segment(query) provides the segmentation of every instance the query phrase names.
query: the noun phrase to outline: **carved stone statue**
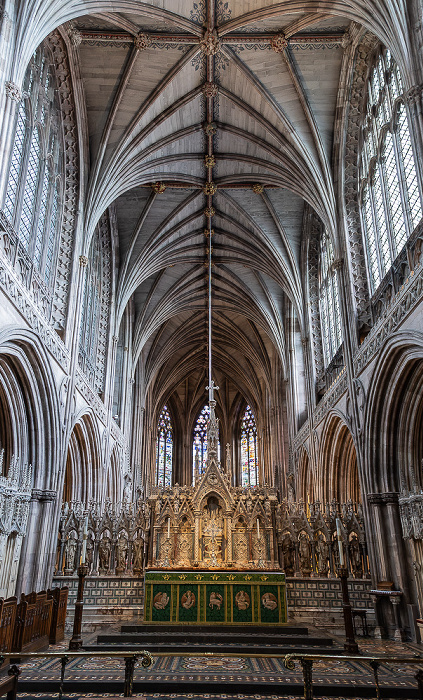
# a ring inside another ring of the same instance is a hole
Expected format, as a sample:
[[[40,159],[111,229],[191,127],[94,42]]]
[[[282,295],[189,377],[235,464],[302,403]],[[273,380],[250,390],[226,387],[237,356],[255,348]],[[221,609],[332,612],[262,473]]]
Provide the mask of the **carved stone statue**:
[[[106,536],[100,540],[99,547],[99,560],[100,570],[104,572],[108,571],[110,567],[111,545],[110,538]]]
[[[71,535],[66,542],[65,551],[65,568],[66,572],[73,572],[75,569],[75,558],[77,546],[77,540]]]
[[[143,564],[143,560],[144,542],[139,536],[133,543],[133,568],[134,572],[141,572]]]
[[[317,563],[317,570],[319,575],[326,576],[328,572],[328,568],[329,550],[328,545],[322,533],[320,533],[317,539],[315,548]]]
[[[349,558],[352,572],[355,578],[361,578],[363,574],[362,557],[361,559],[360,545],[357,536],[353,535],[349,543]]]
[[[311,548],[310,544],[309,539],[305,532],[302,532],[300,536],[299,543],[299,556],[301,573],[304,575],[309,575],[311,571]]]
[[[290,535],[285,535],[282,546],[283,558],[283,567],[286,574],[290,576],[294,575],[295,567],[295,546],[293,541]]]
[[[87,540],[86,562],[86,563],[88,567],[88,572],[91,572],[93,563],[94,547],[93,541],[89,536]]]
[[[116,573],[120,574],[124,572],[126,568],[126,563],[128,551],[128,547],[127,540],[122,534],[118,540],[116,548],[116,561],[117,559]]]

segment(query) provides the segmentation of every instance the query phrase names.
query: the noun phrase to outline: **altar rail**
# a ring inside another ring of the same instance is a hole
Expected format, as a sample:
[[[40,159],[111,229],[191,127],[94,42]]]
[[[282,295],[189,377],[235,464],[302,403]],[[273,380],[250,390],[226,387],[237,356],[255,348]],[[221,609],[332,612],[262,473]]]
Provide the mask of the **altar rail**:
[[[58,699],[62,700],[63,696],[66,666],[70,660],[76,657],[95,658],[121,658],[125,659],[123,697],[132,697],[135,665],[140,658],[143,668],[151,667],[154,657],[170,656],[169,652],[151,654],[147,651],[136,651],[126,650],[121,652],[108,651],[98,652],[85,651],[71,652],[21,653],[17,659],[12,659],[8,672],[13,681],[0,681],[0,697],[8,693],[8,700],[16,700],[18,687],[18,679],[21,674],[20,664],[36,658],[60,659],[60,675],[58,691]],[[285,665],[289,670],[295,668],[294,661],[299,661],[302,667],[304,688],[304,700],[314,700],[312,676],[314,662],[333,660],[342,662],[349,661],[363,663],[368,663],[373,674],[375,690],[377,700],[382,697],[378,673],[382,664],[416,665],[418,669],[414,677],[417,682],[417,695],[412,695],[423,700],[423,658],[400,656],[386,656],[321,655],[291,654],[285,655],[248,653],[241,655],[245,658],[284,658]],[[217,658],[223,658],[240,657],[239,653],[187,653],[178,653],[178,656]],[[339,692],[335,692],[331,697],[344,697],[346,688],[339,688]],[[280,697],[284,697],[283,685],[275,684],[276,688]],[[0,663],[4,662],[4,657],[0,657]],[[252,685],[252,694],[256,691]]]
[[[33,592],[27,595],[22,594],[19,604],[16,597],[5,599],[0,599],[0,653],[4,656],[14,652],[28,652],[48,648],[49,644],[61,641],[64,637],[65,622],[67,609],[68,588],[38,592]]]

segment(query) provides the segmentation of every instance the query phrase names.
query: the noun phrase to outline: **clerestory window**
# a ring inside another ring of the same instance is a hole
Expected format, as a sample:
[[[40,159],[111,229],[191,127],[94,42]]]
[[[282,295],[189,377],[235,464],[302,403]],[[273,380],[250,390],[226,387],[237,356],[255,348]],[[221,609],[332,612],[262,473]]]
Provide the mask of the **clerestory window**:
[[[320,240],[319,263],[319,295],[320,317],[323,350],[325,367],[329,365],[341,345],[343,340],[342,335],[339,294],[337,275],[334,263],[334,257],[332,244],[328,235],[323,231]]]
[[[422,200],[410,128],[408,109],[404,97],[404,89],[399,69],[388,50],[382,48],[377,55],[368,80],[366,109],[362,126],[362,143],[359,162],[361,216],[371,294],[375,292],[422,216]]]
[[[14,142],[9,168],[8,183],[3,208],[3,212],[16,233],[21,245],[46,286],[53,287],[60,234],[60,205],[63,198],[63,147],[61,134],[60,109],[56,102],[54,73],[50,64],[48,50],[42,45],[35,51],[24,80],[23,96],[17,111]]]
[[[241,441],[241,483],[243,487],[254,487],[258,485],[258,467],[257,444],[257,431],[255,418],[252,409],[247,404],[241,423],[240,437]]]

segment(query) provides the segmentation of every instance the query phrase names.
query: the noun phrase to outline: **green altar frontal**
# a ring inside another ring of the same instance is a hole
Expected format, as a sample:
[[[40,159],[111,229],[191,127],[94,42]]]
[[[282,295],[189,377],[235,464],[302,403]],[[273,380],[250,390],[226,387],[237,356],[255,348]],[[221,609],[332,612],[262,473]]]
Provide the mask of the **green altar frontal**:
[[[276,625],[287,623],[286,587],[285,574],[277,572],[219,571],[212,572],[192,571],[151,571],[145,573],[144,622],[163,624],[214,624]]]

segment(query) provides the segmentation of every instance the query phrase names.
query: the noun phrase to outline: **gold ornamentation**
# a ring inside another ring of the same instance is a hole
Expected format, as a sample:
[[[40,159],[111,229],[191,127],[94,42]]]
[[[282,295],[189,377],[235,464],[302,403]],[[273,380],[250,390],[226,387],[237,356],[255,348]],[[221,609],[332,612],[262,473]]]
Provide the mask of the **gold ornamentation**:
[[[157,183],[153,183],[152,186],[153,191],[157,194],[162,194],[166,190],[166,186],[161,182],[155,182]]]
[[[214,207],[207,207],[204,211],[205,216],[208,218],[210,218],[214,216],[215,215],[215,211]]]
[[[184,580],[186,579],[186,575],[182,574],[179,576],[179,579]]]
[[[213,573],[212,579],[216,581],[220,579],[220,575],[214,574]]]
[[[205,158],[205,164],[206,168],[211,168],[215,166],[216,162],[215,156],[210,156],[206,155]]]
[[[257,183],[255,184],[254,184],[252,188],[254,193],[258,194],[262,194],[264,190],[263,184]]]
[[[268,578],[268,576],[263,575],[260,577],[262,581],[266,581]]]
[[[204,575],[198,574],[197,574],[195,578],[198,580],[202,580],[203,576]]]
[[[135,38],[134,40],[134,44],[136,48],[140,51],[142,51],[148,48],[151,44],[151,40],[147,35],[143,33],[139,33]]]
[[[214,236],[214,229],[208,230],[210,229],[204,229],[204,233],[205,237],[208,237],[210,235],[211,237]]]
[[[163,577],[166,581],[170,579],[170,576],[167,574],[166,573]]]
[[[228,576],[228,578],[231,582],[232,581],[235,579],[235,576],[231,574],[231,575]]]
[[[248,581],[251,580],[251,576],[250,575],[246,575],[244,578],[244,580]]]
[[[217,189],[217,187],[215,183],[211,182],[208,182],[203,188],[204,194],[207,195],[213,195],[216,193]]]

